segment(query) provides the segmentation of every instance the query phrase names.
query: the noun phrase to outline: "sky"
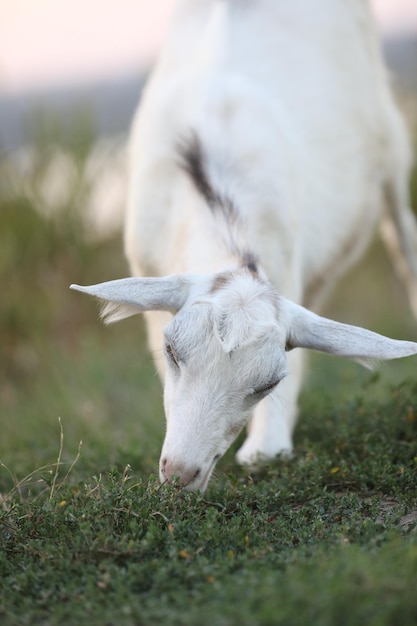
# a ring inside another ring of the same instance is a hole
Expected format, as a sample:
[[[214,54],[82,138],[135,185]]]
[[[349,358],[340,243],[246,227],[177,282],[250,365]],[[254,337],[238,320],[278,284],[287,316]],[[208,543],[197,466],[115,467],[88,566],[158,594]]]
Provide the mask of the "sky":
[[[0,91],[8,93],[18,93],[26,90],[99,79],[112,75],[140,71],[151,63],[155,56],[166,31],[175,0],[0,0]],[[382,33],[417,32],[417,0],[370,0],[375,8]]]

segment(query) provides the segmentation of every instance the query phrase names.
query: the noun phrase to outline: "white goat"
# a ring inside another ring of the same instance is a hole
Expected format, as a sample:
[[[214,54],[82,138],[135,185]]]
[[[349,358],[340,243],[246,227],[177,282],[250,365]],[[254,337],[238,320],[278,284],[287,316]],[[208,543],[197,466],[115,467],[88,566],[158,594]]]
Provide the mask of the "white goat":
[[[369,359],[391,359],[417,354],[417,343],[392,340],[363,329],[324,319],[303,307],[317,308],[326,292],[362,254],[379,222],[385,200],[391,247],[400,246],[410,275],[417,276],[417,228],[407,204],[407,183],[411,157],[404,126],[389,89],[367,1],[363,0],[180,0],[165,47],[142,99],[132,133],[130,193],[126,225],[126,250],[133,274],[152,278],[127,278],[89,287],[72,286],[109,302],[104,309],[104,320],[111,322],[146,311],[150,344],[165,380],[166,435],[160,462],[160,481],[171,481],[175,474],[184,488],[205,490],[215,465],[250,419],[249,435],[236,457],[243,464],[291,450],[302,371],[302,351],[293,348],[306,347],[365,362]],[[408,281],[411,296],[415,287],[414,278]]]

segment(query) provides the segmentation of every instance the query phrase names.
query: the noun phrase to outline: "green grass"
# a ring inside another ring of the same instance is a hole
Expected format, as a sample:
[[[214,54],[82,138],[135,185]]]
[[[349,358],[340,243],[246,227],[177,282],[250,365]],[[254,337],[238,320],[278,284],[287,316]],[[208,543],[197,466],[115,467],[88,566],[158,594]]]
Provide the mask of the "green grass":
[[[105,329],[98,321],[95,303],[67,289],[70,282],[91,283],[128,274],[119,236],[103,242],[88,243],[80,227],[79,210],[83,200],[82,164],[87,152],[83,135],[72,131],[66,147],[77,163],[81,184],[54,218],[44,219],[34,208],[37,179],[26,180],[17,186],[3,176],[0,186],[0,423],[0,622],[2,626],[23,625],[235,625],[387,625],[410,626],[417,623],[417,363],[412,359],[386,365],[375,375],[347,362],[317,355],[310,359],[293,459],[274,463],[252,475],[236,466],[233,458],[238,442],[221,463],[206,494],[181,493],[175,486],[161,488],[155,476],[164,429],[161,389],[146,347],[143,323],[139,317]],[[417,339],[416,325],[407,310],[405,298],[379,246],[375,247],[370,261],[361,265],[341,286],[327,313],[403,338]],[[42,143],[36,175],[40,175],[47,149]]]

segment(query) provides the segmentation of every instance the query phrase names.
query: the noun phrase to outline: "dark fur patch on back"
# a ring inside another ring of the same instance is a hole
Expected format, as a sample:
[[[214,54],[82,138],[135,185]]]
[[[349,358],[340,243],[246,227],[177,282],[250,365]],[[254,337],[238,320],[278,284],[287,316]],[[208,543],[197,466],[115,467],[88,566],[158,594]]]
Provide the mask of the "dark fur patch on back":
[[[196,132],[191,132],[187,139],[180,141],[177,146],[181,169],[187,174],[199,192],[206,201],[213,215],[221,214],[227,227],[228,239],[227,244],[230,250],[240,261],[241,266],[248,269],[254,277],[258,277],[258,258],[248,249],[243,249],[239,246],[236,236],[242,228],[241,217],[232,199],[227,195],[216,190],[212,185],[208,175],[207,159],[199,137]],[[219,283],[217,289],[224,285]]]
[[[200,193],[206,200],[210,207],[216,202],[216,195],[208,180],[203,157],[201,143],[196,133],[193,132],[188,140],[184,140],[178,143],[177,149],[181,159],[180,164],[182,168],[189,176]]]
[[[251,252],[246,251],[242,255],[242,265],[247,268],[250,272],[252,274],[256,277],[258,276],[258,260],[255,255]]]
[[[177,149],[181,160],[180,163],[182,168],[189,176],[193,182],[196,188],[204,198],[213,213],[221,212],[227,221],[231,223],[238,219],[238,213],[232,200],[228,197],[220,193],[212,187],[208,177],[206,160],[200,140],[196,133],[192,132],[188,140],[180,142]]]

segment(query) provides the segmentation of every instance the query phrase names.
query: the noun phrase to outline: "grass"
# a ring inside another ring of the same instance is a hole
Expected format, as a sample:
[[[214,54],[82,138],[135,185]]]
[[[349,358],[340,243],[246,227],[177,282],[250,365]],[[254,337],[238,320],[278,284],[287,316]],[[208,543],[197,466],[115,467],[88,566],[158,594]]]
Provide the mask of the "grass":
[[[139,317],[106,329],[99,324],[94,303],[68,290],[70,282],[90,283],[127,274],[119,236],[102,241],[89,242],[80,226],[80,208],[88,191],[82,185],[83,163],[87,153],[84,130],[74,129],[59,141],[75,161],[80,182],[75,193],[66,198],[56,216],[43,217],[36,208],[37,186],[51,144],[42,140],[37,167],[29,179],[17,185],[0,170],[0,272],[2,291],[0,302],[0,462],[0,622],[2,626],[27,625],[226,625],[392,625],[405,626],[417,623],[417,385],[414,359],[386,365],[375,375],[352,364],[323,356],[311,358],[296,437],[296,452],[293,460],[273,463],[253,475],[235,466],[232,449],[222,462],[206,494],[182,493],[174,486],[161,488],[155,476],[164,428],[160,386],[146,348],[143,324]],[[417,339],[416,327],[406,307],[405,298],[380,248],[375,246],[371,259],[342,284],[327,313],[397,336]]]

